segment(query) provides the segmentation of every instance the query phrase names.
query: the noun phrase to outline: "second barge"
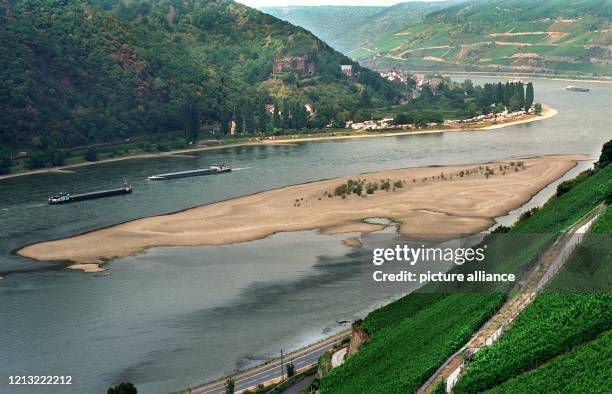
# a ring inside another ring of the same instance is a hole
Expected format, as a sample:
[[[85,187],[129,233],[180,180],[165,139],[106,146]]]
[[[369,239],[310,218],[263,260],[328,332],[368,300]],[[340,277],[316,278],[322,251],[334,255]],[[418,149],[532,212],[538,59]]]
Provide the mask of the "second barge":
[[[163,180],[188,177],[208,175],[223,173],[232,171],[230,167],[222,164],[214,164],[209,166],[209,168],[192,170],[179,172],[161,174],[150,176],[146,179],[151,180]]]

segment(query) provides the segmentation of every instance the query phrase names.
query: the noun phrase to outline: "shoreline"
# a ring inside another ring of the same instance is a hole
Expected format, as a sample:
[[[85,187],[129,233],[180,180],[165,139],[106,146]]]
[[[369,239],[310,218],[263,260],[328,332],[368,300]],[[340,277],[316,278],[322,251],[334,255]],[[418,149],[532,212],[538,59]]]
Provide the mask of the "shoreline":
[[[542,103],[542,115],[527,115],[520,118],[498,123],[487,122],[481,125],[475,124],[468,124],[464,127],[456,128],[440,128],[409,130],[397,129],[381,131],[356,131],[349,129],[342,129],[344,133],[352,133],[345,135],[324,135],[318,136],[314,134],[304,137],[298,135],[288,136],[282,136],[277,139],[268,139],[207,146],[182,149],[168,152],[146,153],[110,158],[92,162],[86,162],[33,170],[12,174],[0,175],[0,181],[23,176],[51,173],[72,173],[71,169],[75,168],[121,161],[128,160],[178,156],[190,153],[220,149],[250,146],[283,145],[290,145],[294,143],[341,140],[363,138],[375,138],[444,133],[449,132],[471,132],[492,130],[510,126],[544,120],[551,118],[558,114],[558,110]]]
[[[600,79],[595,79],[591,76],[586,76],[583,80],[575,76],[567,75],[563,75],[547,77],[547,76],[535,74],[515,73],[505,73],[493,74],[487,71],[480,72],[458,71],[422,70],[415,70],[414,74],[427,74],[432,73],[447,76],[472,77],[493,78],[519,78],[541,80],[563,81],[570,82],[580,82],[595,83],[612,84],[612,77],[603,77]]]
[[[521,206],[546,186],[562,176],[580,161],[589,158],[584,155],[563,155],[523,159],[522,168],[517,160],[503,160],[490,163],[436,167],[415,167],[356,175],[372,183],[388,177],[390,183],[401,182],[396,191],[378,191],[365,197],[354,195],[329,197],[334,189],[354,177],[343,177],[289,186],[188,209],[175,213],[138,219],[66,238],[27,245],[14,252],[19,255],[40,261],[61,261],[87,265],[91,270],[113,259],[138,254],[155,247],[176,246],[211,246],[250,241],[264,238],[275,233],[318,229],[327,234],[376,231],[380,225],[365,223],[365,219],[373,217],[387,217],[399,224],[399,232],[406,234],[445,238],[486,230],[493,224],[495,218]],[[484,174],[487,164],[500,173],[491,175]]]

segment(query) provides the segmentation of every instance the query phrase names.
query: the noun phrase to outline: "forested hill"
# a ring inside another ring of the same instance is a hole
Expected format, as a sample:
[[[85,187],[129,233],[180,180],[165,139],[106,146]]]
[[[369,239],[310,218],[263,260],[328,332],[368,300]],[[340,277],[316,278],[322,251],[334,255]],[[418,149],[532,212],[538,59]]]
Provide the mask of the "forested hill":
[[[299,6],[277,7],[262,7],[260,10],[296,25],[304,27],[339,51],[346,53],[374,40],[378,37],[393,33],[407,25],[421,21],[428,14],[459,2],[463,0],[447,0],[445,1],[408,1],[389,6]]]
[[[420,22],[409,24],[397,30],[363,43],[360,48],[346,54],[351,57],[375,67],[384,68],[397,66],[417,70],[456,70],[502,72],[509,71],[572,75],[612,75],[612,57],[610,52],[612,20],[612,0],[541,0],[473,0],[430,13]]]
[[[109,0],[0,0],[0,100],[3,111],[0,115],[0,150],[17,148],[50,149],[122,139],[134,136],[207,130],[220,134],[229,133],[232,123],[236,133],[249,134],[273,130],[273,115],[265,110],[268,103],[284,109],[285,116],[293,128],[318,127],[331,123],[338,113],[352,113],[361,107],[386,105],[396,102],[401,94],[401,87],[354,63],[303,29],[229,0],[198,1],[194,0],[133,0],[129,1]],[[307,56],[302,62],[294,59],[273,73],[275,58]],[[340,69],[340,64],[353,64],[354,76],[344,76]],[[314,110],[314,114],[304,114],[306,104]]]

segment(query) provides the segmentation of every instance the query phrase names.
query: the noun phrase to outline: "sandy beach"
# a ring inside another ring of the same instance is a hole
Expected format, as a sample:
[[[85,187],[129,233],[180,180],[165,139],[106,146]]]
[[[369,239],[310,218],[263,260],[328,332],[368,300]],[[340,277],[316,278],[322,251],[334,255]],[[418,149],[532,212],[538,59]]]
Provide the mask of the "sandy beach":
[[[431,128],[412,130],[398,130],[369,132],[363,131],[353,131],[349,129],[344,130],[336,135],[318,135],[314,134],[305,136],[301,135],[283,136],[273,139],[264,139],[254,138],[244,142],[189,148],[167,152],[155,153],[146,153],[116,157],[102,160],[34,170],[4,175],[0,175],[0,180],[36,174],[51,173],[70,173],[73,168],[134,159],[156,158],[166,156],[185,156],[195,152],[205,151],[235,147],[269,145],[285,145],[295,143],[362,138],[394,137],[399,136],[453,132],[462,132],[491,130],[529,122],[544,120],[556,116],[559,111],[542,103],[542,115],[528,115],[498,123],[487,122],[483,124],[467,124],[460,128]]]
[[[473,233],[487,229],[494,223],[494,218],[503,215],[527,202],[533,195],[575,166],[577,161],[589,159],[583,155],[563,155],[501,161],[487,164],[399,169],[320,181],[286,187],[198,207],[172,214],[145,218],[64,239],[33,244],[18,250],[19,255],[42,261],[69,261],[80,264],[98,264],[114,258],[136,254],[152,247],[165,246],[217,245],[260,239],[278,232],[318,229],[325,233],[367,232],[380,229],[380,225],[364,223],[364,218],[385,217],[397,222],[401,233],[414,235],[437,234],[442,236]],[[387,179],[391,186],[388,191],[378,189],[372,194],[336,196],[334,191],[349,180],[380,184]]]

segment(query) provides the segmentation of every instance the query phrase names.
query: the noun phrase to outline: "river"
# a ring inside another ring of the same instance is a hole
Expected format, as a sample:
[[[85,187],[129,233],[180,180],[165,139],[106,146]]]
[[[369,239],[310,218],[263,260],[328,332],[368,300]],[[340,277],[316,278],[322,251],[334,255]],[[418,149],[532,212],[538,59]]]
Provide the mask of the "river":
[[[282,186],[333,177],[402,167],[470,163],[509,158],[561,153],[584,153],[598,156],[602,144],[612,137],[610,122],[611,85],[580,82],[592,90],[587,94],[563,90],[567,82],[535,79],[536,99],[560,110],[552,119],[487,131],[301,143],[292,145],[238,147],[195,153],[190,157],[165,157],[114,162],[76,168],[70,174],[40,174],[0,180],[0,272],[10,273],[0,283],[0,392],[28,392],[8,386],[8,375],[73,375],[73,386],[45,387],[43,391],[88,393],[105,392],[108,385],[124,381],[134,382],[143,393],[162,393],[192,386],[238,368],[246,367],[285,351],[294,350],[342,328],[336,321],[353,319],[396,295],[358,285],[354,270],[359,262],[355,252],[340,242],[345,236],[325,236],[313,231],[275,235],[263,240],[217,247],[155,248],[141,255],[116,260],[107,265],[112,275],[102,277],[64,270],[56,264],[33,262],[11,254],[14,249],[25,244],[69,235],[145,216],[160,214]],[[46,199],[50,193],[61,191],[88,191],[119,185],[126,179],[135,187],[132,195],[59,206],[47,206]],[[151,174],[202,167],[219,161],[240,169],[225,175],[173,180],[169,182],[148,182],[144,179]],[[551,186],[530,204],[543,202],[553,190]],[[568,176],[590,165],[586,162]],[[473,78],[479,84],[489,79]],[[501,220],[511,222],[515,214]]]

